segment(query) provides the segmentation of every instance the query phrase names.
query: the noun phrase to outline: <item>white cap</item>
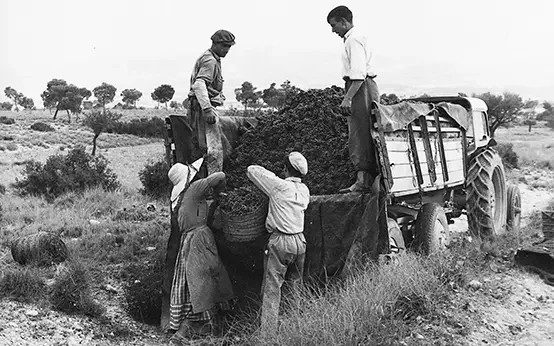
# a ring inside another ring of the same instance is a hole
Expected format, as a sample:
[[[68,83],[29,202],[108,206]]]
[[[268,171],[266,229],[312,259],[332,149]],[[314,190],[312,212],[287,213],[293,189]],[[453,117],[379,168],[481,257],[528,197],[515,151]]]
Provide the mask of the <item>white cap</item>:
[[[174,186],[172,190],[171,197],[172,207],[174,207],[180,194],[193,179],[198,172],[203,162],[203,158],[201,158],[196,161],[190,165],[185,165],[181,163],[177,163],[172,166],[168,173],[168,177]]]
[[[293,168],[294,168],[303,175],[306,175],[308,171],[308,166],[306,158],[300,153],[295,151],[296,152],[291,152],[288,157],[290,163]]]

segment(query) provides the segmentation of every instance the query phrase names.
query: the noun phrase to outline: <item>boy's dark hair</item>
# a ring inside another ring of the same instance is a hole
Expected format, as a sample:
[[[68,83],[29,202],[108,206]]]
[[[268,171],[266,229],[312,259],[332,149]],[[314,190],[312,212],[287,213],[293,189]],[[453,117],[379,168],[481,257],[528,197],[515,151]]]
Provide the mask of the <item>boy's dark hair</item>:
[[[285,157],[285,162],[286,168],[291,176],[302,178],[303,176],[298,170],[293,167],[287,155],[286,159]]]
[[[349,22],[351,24],[353,19],[353,15],[349,8],[345,6],[338,6],[330,11],[327,17],[327,22],[330,22],[331,18],[335,18],[337,20],[342,18]]]

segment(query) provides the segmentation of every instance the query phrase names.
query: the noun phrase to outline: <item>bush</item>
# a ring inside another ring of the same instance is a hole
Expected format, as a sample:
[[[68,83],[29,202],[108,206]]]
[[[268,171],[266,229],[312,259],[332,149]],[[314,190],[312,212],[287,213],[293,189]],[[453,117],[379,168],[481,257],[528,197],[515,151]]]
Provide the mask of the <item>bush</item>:
[[[45,123],[41,122],[37,122],[30,126],[30,128],[33,130],[43,132],[50,132],[55,131],[55,129],[49,125]]]
[[[11,118],[4,116],[0,116],[0,122],[1,124],[5,124],[10,125],[15,123],[15,120],[12,118]]]
[[[13,143],[9,143],[6,145],[6,149],[9,151],[14,151],[18,149],[18,148],[17,144]]]
[[[94,317],[102,315],[105,309],[91,298],[89,279],[84,266],[77,262],[71,262],[66,265],[60,265],[57,272],[54,283],[51,288],[49,299],[52,305],[53,309],[67,313],[80,313]]]
[[[125,279],[124,290],[126,302],[126,309],[130,316],[136,320],[145,323],[155,325],[159,323],[161,312],[161,290],[163,274],[164,270],[162,256],[157,256],[157,258],[151,261],[135,263],[130,264],[125,267],[122,274]]]
[[[9,102],[0,102],[0,110],[5,110],[10,111],[12,108],[12,104]]]
[[[172,184],[168,178],[169,166],[165,160],[161,160],[154,163],[150,163],[145,166],[144,169],[139,172],[139,177],[144,188],[142,193],[155,198],[160,198],[169,196],[172,188]]]
[[[6,189],[4,185],[0,183],[0,195],[2,195],[6,193]],[[1,212],[1,208],[0,206],[0,210]]]
[[[513,150],[513,144],[511,143],[499,143],[496,147],[497,150],[502,159],[503,162],[506,168],[512,169],[513,168],[518,168],[518,157],[517,153]]]
[[[153,117],[151,118],[147,118],[133,119],[129,122],[125,122],[117,121],[111,124],[105,131],[109,133],[129,134],[141,137],[152,138],[165,138],[166,134],[165,124],[164,120],[158,117]]]
[[[45,284],[38,273],[37,269],[19,268],[12,268],[6,270],[0,280],[0,297],[7,297],[22,301],[35,301],[43,295]]]
[[[41,195],[51,200],[56,197],[67,192],[82,192],[89,188],[93,187],[100,186],[109,191],[116,189],[119,185],[116,175],[107,166],[108,162],[104,157],[100,156],[94,157],[86,153],[83,147],[78,147],[73,149],[66,155],[59,154],[50,156],[44,165],[36,161],[31,161],[27,163],[23,173],[25,177],[21,180],[17,180],[14,186],[23,195]]]

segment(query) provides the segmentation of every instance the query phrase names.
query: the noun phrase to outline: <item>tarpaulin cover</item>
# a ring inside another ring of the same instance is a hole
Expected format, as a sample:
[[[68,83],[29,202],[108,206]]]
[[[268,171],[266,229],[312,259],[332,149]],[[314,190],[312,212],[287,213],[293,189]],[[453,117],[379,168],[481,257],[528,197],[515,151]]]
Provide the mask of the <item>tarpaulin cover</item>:
[[[441,108],[458,124],[466,130],[470,129],[469,128],[471,123],[470,119],[470,115],[467,111],[463,106],[451,103],[445,102],[441,102],[436,105],[436,108]]]
[[[393,105],[384,105],[373,102],[378,107],[380,115],[380,124],[384,132],[390,132],[405,129],[408,124],[414,120],[429,113],[431,109],[430,105],[426,103],[416,102],[408,102],[404,101]]]
[[[408,124],[421,116],[429,115],[434,108],[435,107],[440,108],[446,112],[455,122],[467,130],[470,122],[470,116],[464,107],[452,103],[442,102],[434,106],[430,104],[418,102],[412,102],[404,101],[397,104],[391,105],[383,105],[374,102],[374,107],[378,108],[380,115],[380,124],[384,132],[391,132],[405,129]]]
[[[378,222],[380,200],[378,183],[376,183],[377,190],[367,194],[351,194],[316,196],[311,197],[310,203],[305,215],[305,225],[304,232],[306,239],[307,247],[304,276],[308,280],[324,281],[328,278],[341,273],[349,261],[355,261],[360,256],[365,255],[372,258],[377,258],[379,247],[377,239],[379,235],[379,226]],[[230,242],[225,239],[221,230],[221,225],[218,221],[218,212],[216,211],[210,224],[214,232],[220,255],[230,275],[236,294],[243,298],[258,298],[261,285],[263,270],[263,257],[267,236],[262,236],[252,242]],[[384,237],[387,242],[389,237]]]

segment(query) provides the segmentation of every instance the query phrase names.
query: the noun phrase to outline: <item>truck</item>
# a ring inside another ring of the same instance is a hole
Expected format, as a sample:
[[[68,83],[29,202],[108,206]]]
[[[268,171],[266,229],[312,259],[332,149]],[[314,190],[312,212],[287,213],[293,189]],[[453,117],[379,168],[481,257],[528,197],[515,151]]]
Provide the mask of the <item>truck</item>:
[[[411,249],[427,255],[446,249],[451,239],[449,227],[457,217],[467,214],[469,232],[489,243],[505,230],[516,230],[520,227],[521,197],[517,186],[508,186],[501,158],[495,148],[496,142],[490,135],[486,103],[478,98],[451,96],[407,99],[392,105],[383,105],[374,101],[369,117],[372,146],[378,163],[375,169],[377,175],[370,192],[312,196],[305,218],[305,234],[308,241],[304,276],[324,279],[343,273],[356,262],[360,255],[377,259],[379,255],[395,254]],[[238,243],[226,239],[217,222],[212,225],[221,255],[230,268],[231,279],[244,291],[241,283],[254,279],[253,287],[258,287],[261,280],[262,260],[265,241],[263,236],[248,242]],[[166,151],[168,164],[192,162],[190,147],[194,139],[186,116],[172,115],[166,119],[167,128]],[[224,148],[230,152],[240,139],[240,132],[256,130],[256,120],[252,118],[232,117],[220,117],[218,124],[225,137]]]

